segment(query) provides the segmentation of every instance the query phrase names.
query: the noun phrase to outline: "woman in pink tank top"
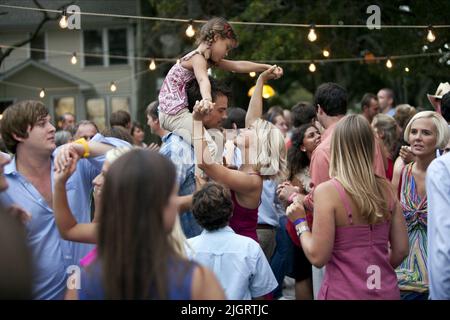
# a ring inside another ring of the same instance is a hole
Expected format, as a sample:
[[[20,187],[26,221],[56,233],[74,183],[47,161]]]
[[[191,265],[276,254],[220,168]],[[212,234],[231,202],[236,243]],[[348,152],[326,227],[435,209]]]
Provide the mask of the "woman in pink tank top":
[[[317,299],[401,299],[394,269],[401,263],[408,253],[408,239],[405,221],[394,192],[386,179],[376,176],[373,169],[374,147],[374,135],[369,123],[360,115],[349,115],[339,122],[332,137],[330,171],[331,180],[321,184],[314,190],[314,213],[313,232],[310,231],[305,220],[305,212],[302,204],[297,201],[287,208],[287,215],[294,223],[304,251],[311,263],[318,267],[326,266],[325,276]]]

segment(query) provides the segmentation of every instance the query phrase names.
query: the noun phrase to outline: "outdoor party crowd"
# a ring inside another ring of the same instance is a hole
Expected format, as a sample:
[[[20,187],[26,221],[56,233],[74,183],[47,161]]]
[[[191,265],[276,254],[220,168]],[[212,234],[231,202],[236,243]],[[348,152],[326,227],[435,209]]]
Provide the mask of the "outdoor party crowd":
[[[285,299],[287,279],[294,279],[295,298],[300,300],[357,299],[413,300],[450,299],[450,153],[450,83],[442,83],[428,98],[435,111],[425,111],[396,101],[393,90],[386,88],[362,95],[360,114],[349,114],[346,89],[330,81],[317,86],[312,102],[299,102],[288,110],[275,105],[263,114],[263,84],[283,77],[283,70],[280,66],[225,59],[227,55],[237,44],[237,36],[229,23],[221,18],[213,18],[203,26],[197,40],[198,47],[178,61],[166,75],[157,99],[146,108],[147,124],[153,133],[161,138],[161,145],[144,143],[144,128],[125,111],[111,113],[108,128],[100,132],[94,122],[87,120],[77,122],[74,115],[65,113],[54,126],[47,107],[38,101],[20,101],[5,109],[1,121],[2,152],[0,161],[0,299],[234,299]],[[232,93],[224,83],[208,75],[209,67],[239,73],[260,72],[248,108],[228,107]]]

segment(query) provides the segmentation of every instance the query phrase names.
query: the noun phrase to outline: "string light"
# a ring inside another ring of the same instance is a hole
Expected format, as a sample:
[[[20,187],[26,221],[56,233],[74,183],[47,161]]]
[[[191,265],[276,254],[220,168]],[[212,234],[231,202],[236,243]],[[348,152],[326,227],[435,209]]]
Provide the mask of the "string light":
[[[190,19],[189,24],[185,32],[187,37],[191,38],[195,36],[195,28],[194,30],[192,19],[191,21]]]
[[[446,43],[444,44],[444,48],[448,50],[449,49],[450,49],[449,45],[450,44]]]
[[[310,42],[313,42],[317,40],[317,36],[314,29],[314,25],[311,25],[311,27],[307,37]]]
[[[154,59],[152,59],[149,65],[149,69],[153,71],[154,70],[156,69],[156,64]]]
[[[324,49],[322,52],[323,56],[327,58],[330,56],[330,51],[328,49]]]
[[[77,60],[76,53],[74,52],[71,59],[71,62],[74,66],[77,62]]]
[[[311,73],[312,71],[312,73],[316,71],[316,67],[314,63],[312,62],[311,62],[308,68]]]
[[[59,26],[63,29],[67,28],[68,27],[68,23],[66,13],[67,12],[63,11],[62,14],[61,18],[59,22]]]
[[[406,67],[404,68],[405,72],[410,72],[410,71],[409,67]]]
[[[386,63],[386,67],[390,69],[394,66],[393,65],[390,59],[388,59]]]
[[[161,17],[118,14],[110,14],[95,12],[80,12],[80,14],[87,16],[92,16],[107,17],[129,19],[176,22],[185,23],[191,21],[186,19]],[[262,26],[291,27],[306,28],[311,26],[307,24],[291,23],[282,23],[264,22],[258,21],[254,22],[244,21],[228,21],[232,25]],[[319,28],[357,28],[366,29],[367,27],[366,23],[357,25],[345,24],[339,20],[339,24],[329,24],[315,25]],[[0,4],[0,7],[43,12],[57,13],[60,11],[53,9],[47,9],[41,8],[12,5]],[[382,25],[383,28],[406,29],[418,28],[419,29],[427,28],[427,25]],[[207,22],[207,20],[193,19],[192,22],[202,24]],[[434,25],[433,28],[450,28],[450,25]]]
[[[45,90],[46,89],[42,88],[39,94],[40,99],[41,98],[44,98],[45,96]]]
[[[112,82],[111,82],[110,86],[110,90],[111,92],[115,92],[117,89],[117,87],[114,81]]]
[[[180,59],[177,59],[176,62],[176,64],[179,64],[180,63]]]
[[[252,78],[256,76],[256,72],[250,72],[249,74],[251,78],[252,76]]]
[[[431,25],[428,29],[427,35],[426,37],[427,39],[430,43],[435,41],[436,37],[433,32],[432,29]]]

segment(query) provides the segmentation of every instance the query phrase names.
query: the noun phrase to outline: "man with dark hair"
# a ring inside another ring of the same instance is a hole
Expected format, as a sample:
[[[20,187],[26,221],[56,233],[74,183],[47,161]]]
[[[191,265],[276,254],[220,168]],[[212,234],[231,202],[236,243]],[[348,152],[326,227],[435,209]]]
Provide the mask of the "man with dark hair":
[[[164,130],[159,133],[166,133],[161,137],[163,144],[160,150],[160,153],[171,159],[177,169],[177,179],[179,187],[179,191],[178,195],[181,197],[191,195],[194,193],[196,187],[195,182],[195,161],[194,150],[191,144],[185,140],[182,136],[176,133]],[[228,98],[231,92],[223,83],[214,79],[210,78],[212,101],[215,105],[213,110],[204,119],[203,124],[206,129],[215,129],[215,134],[222,136],[219,130],[227,116]],[[187,238],[193,237],[198,235],[203,231],[194,218],[191,212],[186,209],[180,215],[180,220],[182,228]],[[196,102],[202,100],[198,83],[195,79],[188,84],[187,90],[189,109],[192,110]],[[147,118],[153,120],[149,121],[149,125],[154,125],[160,127],[159,120],[157,124],[154,118],[157,106],[151,104],[147,109]],[[223,146],[219,146],[220,156],[222,156]]]
[[[297,128],[304,124],[314,123],[316,119],[316,111],[314,106],[307,102],[299,102],[291,108],[291,115],[292,123],[293,127]]]
[[[75,125],[76,119],[75,120],[75,115],[69,112],[67,112],[60,116],[58,123],[58,130],[67,130],[69,131],[73,129]]]
[[[449,92],[444,95],[443,96],[441,102],[441,111],[442,115],[449,125],[450,128],[450,92]]]
[[[243,109],[239,107],[234,107],[232,108],[228,108],[227,113],[227,118],[223,120],[222,125],[223,129],[234,129],[245,128],[245,124],[246,110]]]
[[[162,139],[163,137],[169,133],[170,132],[166,130],[161,127],[159,119],[158,107],[159,105],[158,101],[152,101],[148,106],[145,113],[147,118],[147,124],[150,128],[152,134],[154,134],[158,136]]]
[[[14,155],[10,163],[5,166],[4,174],[10,187],[0,195],[3,204],[8,205],[16,204],[31,214],[31,220],[26,224],[28,245],[32,252],[34,260],[33,281],[33,298],[38,299],[62,299],[66,289],[67,273],[66,268],[72,265],[78,265],[80,259],[93,249],[92,245],[63,241],[57,229],[53,213],[52,174],[53,170],[61,170],[67,162],[67,158],[73,157],[88,158],[78,161],[77,169],[67,182],[67,190],[69,205],[79,223],[90,223],[90,196],[92,189],[92,180],[100,173],[104,158],[104,153],[112,148],[111,144],[119,146],[124,144],[113,138],[106,139],[99,134],[88,142],[85,139],[66,144],[55,150],[55,127],[51,124],[48,110],[40,101],[21,101],[5,109],[3,114],[1,130],[2,135],[8,148]]]
[[[127,111],[123,110],[119,110],[117,111],[112,113],[110,117],[110,125],[111,127],[116,126],[121,126],[130,131],[131,127],[131,117],[129,113]]]
[[[375,115],[379,113],[379,108],[378,99],[376,95],[371,93],[366,93],[363,97],[361,101],[361,109],[362,113],[361,113],[368,121],[370,125]]]
[[[382,88],[384,89],[380,89],[377,95],[378,100],[381,112],[386,114],[392,117],[395,115],[395,98],[393,90],[389,88]]]
[[[193,201],[193,213],[198,222],[205,230],[198,236],[188,240],[189,247],[193,249],[187,253],[192,259],[212,270],[218,278],[225,291],[226,297],[231,300],[254,299],[264,296],[276,288],[277,282],[266,258],[259,244],[250,238],[236,234],[228,225],[233,212],[233,205],[229,190],[222,185],[214,183],[208,183],[199,191],[194,194]]]

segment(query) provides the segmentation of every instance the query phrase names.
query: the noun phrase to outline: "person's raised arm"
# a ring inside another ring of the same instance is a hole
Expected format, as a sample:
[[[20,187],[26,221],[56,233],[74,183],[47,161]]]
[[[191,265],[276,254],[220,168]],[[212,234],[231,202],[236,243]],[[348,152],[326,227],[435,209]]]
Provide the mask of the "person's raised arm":
[[[97,237],[97,223],[78,224],[71,211],[68,203],[66,191],[66,183],[67,181],[76,169],[78,159],[79,159],[78,155],[72,151],[68,164],[64,170],[56,171],[54,174],[54,184],[53,207],[56,224],[62,238],[66,240],[87,243],[96,243]]]
[[[199,85],[201,95],[203,100],[208,100],[212,103],[211,89],[211,85],[209,79],[207,71],[208,67],[206,59],[200,54],[197,54],[192,57],[192,65],[195,77]]]
[[[114,148],[115,146],[103,143],[90,140],[89,143],[83,138],[70,143],[60,147],[54,161],[55,171],[58,172],[65,169],[67,165],[71,160],[72,153],[76,153],[79,158],[96,157],[104,154],[108,151]]]
[[[193,141],[195,156],[197,163],[196,165],[208,175],[208,177],[216,181],[225,185],[236,192],[243,193],[248,193],[253,192],[260,187],[260,178],[257,176],[250,176],[246,173],[230,169],[216,163],[212,159],[211,154],[204,136],[204,128],[202,124],[203,117],[207,115],[210,111],[209,106],[197,101],[197,102],[193,110]]]
[[[272,67],[271,66],[271,65],[266,64],[262,64],[249,61],[237,61],[222,59],[217,65],[217,67],[226,71],[234,72],[238,73],[261,72],[262,72]]]
[[[262,117],[263,109],[263,101],[262,99],[263,87],[266,81],[270,79],[274,79],[279,78],[282,74],[282,69],[274,65],[259,75],[255,87],[255,89],[250,100],[248,109],[246,115],[245,121],[245,125],[247,128],[254,123],[253,122]]]

